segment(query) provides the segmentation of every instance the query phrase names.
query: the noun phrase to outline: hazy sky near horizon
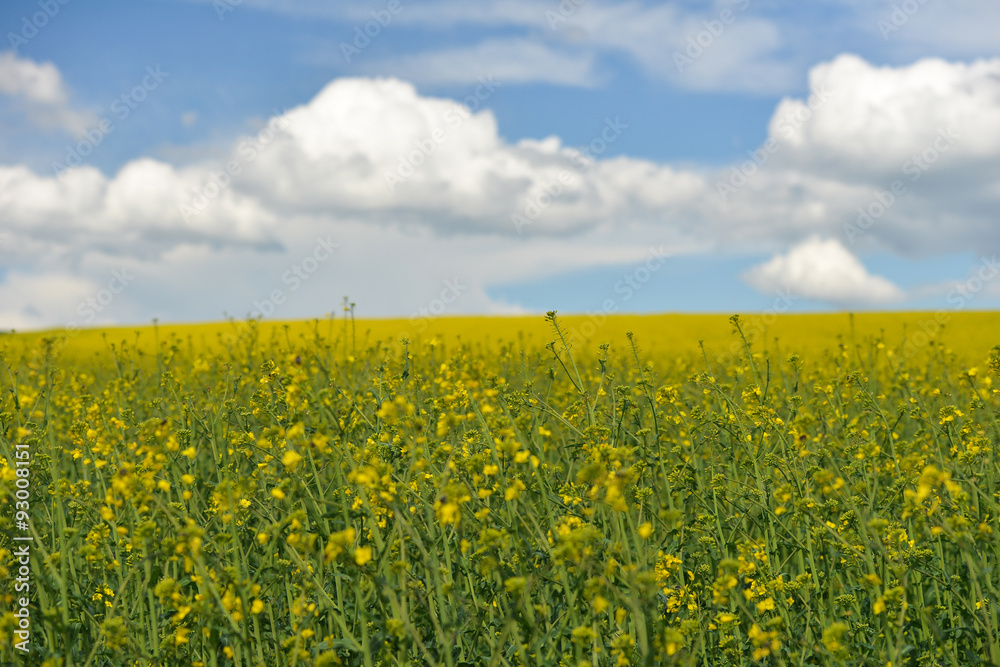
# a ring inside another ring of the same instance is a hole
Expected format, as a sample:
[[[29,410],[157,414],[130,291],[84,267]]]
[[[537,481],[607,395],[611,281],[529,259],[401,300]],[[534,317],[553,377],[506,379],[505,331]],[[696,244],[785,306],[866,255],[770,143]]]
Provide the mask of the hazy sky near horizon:
[[[9,0],[0,14],[0,329],[254,317],[280,319],[324,316],[349,296],[360,316],[542,312],[742,312],[766,310],[983,309],[1000,307],[1000,37],[1000,4],[989,0],[860,2],[856,0],[675,2],[386,0],[346,4],[306,0]]]

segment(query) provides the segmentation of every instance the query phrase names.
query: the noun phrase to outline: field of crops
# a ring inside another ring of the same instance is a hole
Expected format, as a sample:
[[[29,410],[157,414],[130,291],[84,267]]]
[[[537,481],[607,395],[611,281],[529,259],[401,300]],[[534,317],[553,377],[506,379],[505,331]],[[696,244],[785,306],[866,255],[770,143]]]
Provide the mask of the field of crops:
[[[1000,665],[1000,470],[997,463],[1000,314],[952,314],[944,327],[933,315],[722,316],[445,320],[422,323],[336,320],[280,325],[258,323],[0,336],[0,663],[44,665],[631,665]],[[18,650],[29,635],[30,655]]]

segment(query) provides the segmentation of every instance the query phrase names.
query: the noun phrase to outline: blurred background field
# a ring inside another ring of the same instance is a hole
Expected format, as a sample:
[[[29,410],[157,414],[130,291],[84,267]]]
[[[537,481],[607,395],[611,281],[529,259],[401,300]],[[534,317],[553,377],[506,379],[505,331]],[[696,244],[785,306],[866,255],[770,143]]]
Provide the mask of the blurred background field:
[[[743,329],[759,351],[808,354],[838,349],[841,344],[852,350],[879,339],[890,349],[913,353],[925,347],[931,339],[941,344],[958,362],[972,367],[982,363],[1000,333],[1000,312],[936,312],[796,314],[743,314]],[[551,340],[551,328],[540,315],[518,316],[445,317],[429,319],[350,319],[340,314],[323,320],[297,321],[267,321],[255,323],[262,342],[276,336],[295,342],[314,337],[317,330],[324,339],[346,341],[356,349],[378,344],[401,350],[400,340],[407,339],[416,344],[437,341],[445,345],[464,342],[489,349],[509,343],[538,350]],[[651,360],[701,356],[700,341],[710,357],[738,355],[742,343],[734,336],[728,314],[559,315],[574,348],[583,352],[596,352],[600,344],[624,345],[626,332],[632,331]],[[149,354],[157,341],[190,346],[202,353],[228,345],[249,327],[246,321],[228,322],[111,327],[69,331],[61,329],[0,337],[9,344],[34,346],[44,337],[58,341],[64,358],[82,361],[91,355],[106,353],[109,344],[128,343]]]

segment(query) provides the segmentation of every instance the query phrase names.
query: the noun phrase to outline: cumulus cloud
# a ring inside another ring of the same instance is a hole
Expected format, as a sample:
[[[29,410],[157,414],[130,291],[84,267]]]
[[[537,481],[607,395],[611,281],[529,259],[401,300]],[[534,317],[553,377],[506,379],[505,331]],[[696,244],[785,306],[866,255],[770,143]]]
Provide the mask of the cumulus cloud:
[[[1000,150],[1000,121],[995,112],[1000,106],[1000,59],[953,63],[934,58],[920,60],[906,67],[876,67],[856,55],[844,54],[829,62],[816,65],[809,73],[810,88],[819,94],[814,113],[806,114],[806,100],[785,98],[777,107],[769,128],[772,136],[781,136],[788,145],[787,156],[794,165],[816,171],[822,170],[838,177],[888,175],[903,170],[905,162],[935,143],[941,133],[957,138],[952,155],[974,160],[995,157]],[[793,124],[784,119],[810,115],[809,123]]]
[[[233,189],[221,191],[209,216],[184,218],[180,206],[201,186],[205,175],[202,169],[180,169],[147,157],[127,163],[112,179],[91,166],[73,169],[59,177],[40,176],[24,166],[0,166],[0,223],[16,242],[37,241],[65,247],[77,257],[92,249],[145,256],[160,254],[180,243],[199,242],[218,245],[273,245],[269,231],[274,225],[274,215]]]
[[[286,113],[287,129],[249,167],[240,183],[274,209],[336,212],[363,215],[382,222],[415,223],[451,232],[487,232],[513,235],[519,232],[514,215],[528,220],[519,229],[525,235],[561,234],[590,228],[614,219],[623,222],[662,222],[677,205],[708,193],[703,178],[639,159],[595,160],[575,149],[563,146],[557,137],[508,143],[501,138],[494,115],[488,110],[473,111],[450,100],[420,97],[412,85],[395,79],[339,79],[330,84],[308,104]],[[620,119],[610,118],[595,128],[595,147],[603,149],[628,129]]]
[[[52,63],[39,64],[29,59],[20,59],[12,52],[0,53],[0,91],[7,95],[20,96],[29,101],[43,104],[56,105],[67,104],[68,98],[60,73]]]
[[[0,93],[6,96],[33,122],[40,127],[63,129],[78,134],[93,124],[96,118],[94,114],[73,109],[70,104],[70,95],[57,67],[51,63],[39,63],[27,58],[20,58],[13,51],[0,52]]]
[[[926,58],[904,67],[877,67],[850,53],[813,67],[808,78],[814,94],[808,99],[785,99],[777,106],[769,127],[771,157],[745,190],[747,196],[734,198],[744,205],[762,201],[791,201],[787,183],[800,182],[795,199],[808,204],[817,214],[811,229],[844,238],[863,247],[885,249],[908,255],[963,251],[980,244],[992,249],[1000,246],[1000,231],[989,222],[999,202],[1000,166],[1000,58],[961,64]],[[800,219],[786,225],[799,234],[806,232]]]
[[[780,289],[805,298],[843,307],[862,305],[878,305],[900,301],[905,297],[904,292],[885,278],[870,274],[861,262],[836,239],[823,239],[816,237],[797,245],[784,254],[778,254],[768,261],[747,271],[743,277],[746,282],[766,295]]]

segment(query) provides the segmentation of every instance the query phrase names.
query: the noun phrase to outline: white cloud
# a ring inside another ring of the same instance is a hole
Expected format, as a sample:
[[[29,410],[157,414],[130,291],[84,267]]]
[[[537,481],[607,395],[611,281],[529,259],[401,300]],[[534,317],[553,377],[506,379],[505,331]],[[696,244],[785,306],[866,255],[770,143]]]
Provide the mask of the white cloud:
[[[867,0],[835,0],[831,4],[849,6],[854,16],[850,26],[884,48],[888,52],[910,60],[928,52],[951,58],[974,58],[985,53],[996,53],[996,26],[1000,21],[1000,6],[992,0],[965,0],[956,3],[924,2],[901,2],[897,0],[882,0],[878,2]]]
[[[85,299],[98,291],[97,287],[76,275],[60,272],[45,273],[40,275],[32,275],[19,272],[11,272],[6,275],[0,286],[0,330],[19,329],[34,329],[50,326],[56,322],[63,321],[68,324],[68,317],[79,318],[76,312],[81,303],[85,304]],[[107,323],[113,320],[103,319]]]
[[[388,60],[363,62],[360,69],[366,73],[387,74],[420,84],[436,85],[445,84],[474,84],[488,75],[505,84],[538,83],[584,87],[594,87],[600,80],[594,70],[595,55],[585,52],[569,52],[538,41],[520,39],[487,40],[468,47],[458,47],[418,53]]]
[[[742,2],[706,9],[683,9],[676,5],[647,6],[637,2],[604,3],[594,0],[578,3],[566,2],[490,2],[473,6],[467,3],[439,2],[405,8],[392,20],[398,24],[433,26],[470,24],[521,29],[520,33],[501,39],[486,37],[470,46],[435,49],[364,63],[361,71],[371,74],[387,74],[426,84],[473,82],[486,71],[510,83],[535,82],[591,87],[601,82],[597,66],[597,56],[626,55],[648,73],[682,88],[701,90],[736,90],[764,94],[787,90],[796,84],[797,67],[780,54],[785,46],[779,24],[739,8]],[[356,11],[346,18],[363,24],[373,19],[368,11]],[[677,65],[677,58],[688,58],[689,51],[695,55],[688,64]],[[719,14],[728,9],[724,24]],[[340,41],[351,43],[350,35]]]
[[[1000,106],[1000,59],[980,60],[970,63],[953,63],[938,59],[924,59],[904,67],[877,67],[854,55],[846,54],[812,68],[809,75],[810,89],[825,92],[826,101],[818,102],[809,122],[796,126],[783,121],[798,114],[806,115],[805,100],[784,99],[773,115],[770,133],[788,142],[788,154],[797,165],[813,169],[824,164],[839,177],[860,173],[898,171],[906,161],[933,144],[941,132],[951,131],[958,139],[951,154],[974,159],[991,158],[1000,152],[1000,121],[995,112]]]
[[[524,228],[527,235],[561,234],[593,227],[615,218],[621,222],[660,221],[681,203],[690,202],[708,190],[701,177],[640,160],[599,160],[586,170],[574,164],[580,152],[562,146],[558,138],[509,144],[500,137],[494,116],[488,111],[471,112],[450,100],[420,97],[412,85],[398,80],[340,79],[330,84],[309,103],[286,113],[287,129],[248,169],[239,186],[279,211],[305,210],[366,216],[375,221],[426,224],[444,231],[516,234],[512,216],[540,198],[547,202],[536,223]],[[619,136],[628,129],[609,118],[606,124],[595,128],[595,138]],[[544,190],[561,180],[566,180],[558,197],[548,197]]]
[[[860,208],[878,213],[861,238],[862,247],[887,249],[907,255],[964,251],[979,244],[989,248],[1000,248],[1000,229],[991,223],[1000,195],[1000,58],[959,64],[928,58],[903,67],[877,67],[853,55],[842,55],[810,70],[811,88],[822,93],[810,101],[784,99],[774,113],[768,131],[777,149],[745,191],[732,198],[742,206],[796,200],[810,205],[817,213],[811,229],[855,241],[856,235],[847,233],[844,225],[859,225]],[[804,221],[787,220],[784,226],[801,237]],[[903,194],[887,196],[895,185]],[[883,212],[878,202],[890,202]]]
[[[64,105],[69,101],[58,69],[51,63],[37,63],[29,59],[18,58],[13,52],[2,52],[0,56],[0,91],[7,95],[20,96],[29,101],[42,104],[55,105]]]
[[[65,247],[68,254],[78,256],[96,247],[111,252],[143,255],[158,254],[180,243],[197,242],[219,245],[274,245],[269,231],[273,225],[273,215],[233,189],[223,191],[214,203],[211,216],[184,218],[179,205],[190,199],[192,191],[203,186],[205,171],[200,168],[176,169],[172,166],[149,158],[142,158],[126,164],[112,179],[92,167],[83,167],[69,171],[60,178],[41,176],[22,166],[0,168],[0,224],[21,243],[31,240],[46,242],[55,247]]]
[[[645,72],[682,88],[771,94],[797,89],[808,66],[846,44],[863,44],[873,58],[892,63],[908,62],[931,53],[950,59],[968,59],[996,54],[996,26],[1000,20],[1000,6],[993,0],[964,0],[960,3],[840,0],[822,0],[818,2],[725,0],[699,3],[590,0],[488,0],[472,3],[462,0],[426,0],[419,3],[404,0],[384,30],[414,29],[435,35],[433,44],[460,34],[464,44],[495,40],[500,32],[511,45],[540,37],[562,43],[565,57],[582,53],[608,60],[624,53]],[[298,18],[319,19],[350,26],[333,43],[352,42],[352,26],[362,27],[380,13],[385,23],[386,0],[347,5],[316,0],[244,0],[235,11],[264,10]],[[720,34],[701,38],[711,43],[683,74],[675,67],[674,52],[684,54],[691,38],[697,40],[708,22],[714,24],[728,8],[734,17]],[[383,61],[387,69],[366,70],[366,74],[408,76],[405,56]],[[476,53],[477,45],[461,48],[435,47],[415,57],[433,61],[448,53]],[[513,67],[521,60],[514,50],[498,54]],[[324,64],[340,60],[339,47],[321,56]],[[546,58],[554,59],[560,48],[552,46]],[[592,85],[592,79],[585,77],[583,85]]]
[[[780,51],[784,46],[781,27],[772,20],[753,15],[749,2],[725,3],[694,11],[675,5],[647,6],[636,2],[616,3],[587,2],[567,17],[565,24],[558,23],[557,31],[572,38],[574,42],[629,55],[648,72],[680,87],[701,90],[735,90],[764,94],[787,90],[795,84],[796,69]]]
[[[41,127],[64,129],[79,134],[92,125],[96,118],[93,114],[73,109],[69,101],[69,93],[57,67],[51,63],[39,63],[27,58],[20,58],[12,51],[0,52],[0,92],[16,103],[32,122]]]
[[[768,294],[781,289],[802,297],[844,307],[859,305],[879,305],[899,301],[906,297],[904,292],[883,277],[870,274],[861,262],[836,239],[823,239],[815,237],[795,246],[785,254],[778,254],[770,260],[747,271],[743,277],[746,282],[763,293]]]
[[[397,18],[402,22],[441,27],[470,26],[489,26],[493,27],[516,26],[537,26],[546,21],[546,12],[558,4],[547,0],[488,0],[474,4],[457,0],[434,0],[430,2],[406,4],[405,9]],[[370,9],[350,7],[346,14],[351,20],[364,21],[371,19]],[[274,0],[263,0],[272,4]]]

